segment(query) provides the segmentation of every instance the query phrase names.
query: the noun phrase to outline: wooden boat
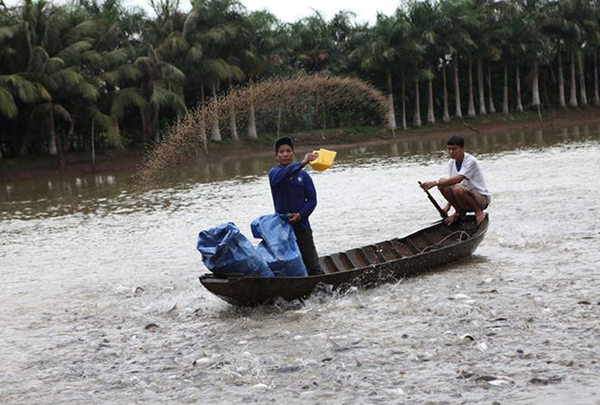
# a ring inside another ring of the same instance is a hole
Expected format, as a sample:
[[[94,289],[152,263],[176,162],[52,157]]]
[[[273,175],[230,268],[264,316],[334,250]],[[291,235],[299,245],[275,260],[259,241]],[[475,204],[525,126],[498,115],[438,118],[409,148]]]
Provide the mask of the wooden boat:
[[[200,277],[201,284],[217,296],[234,305],[250,306],[268,303],[279,297],[289,301],[306,298],[320,285],[330,286],[330,290],[346,289],[352,286],[370,287],[386,282],[396,281],[406,277],[417,275],[429,270],[463,259],[471,255],[483,239],[488,228],[489,219],[486,213],[486,219],[477,227],[474,215],[467,215],[451,226],[446,225],[441,220],[428,227],[402,238],[398,238],[326,256],[320,257],[320,263],[326,274],[315,276],[266,278],[237,274],[223,275],[207,274]]]

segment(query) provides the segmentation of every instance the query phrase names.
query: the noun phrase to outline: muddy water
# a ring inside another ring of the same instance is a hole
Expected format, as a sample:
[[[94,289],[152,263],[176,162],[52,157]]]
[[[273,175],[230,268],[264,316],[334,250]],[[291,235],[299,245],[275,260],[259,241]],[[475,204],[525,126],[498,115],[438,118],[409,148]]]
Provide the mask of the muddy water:
[[[238,310],[206,292],[196,279],[204,270],[194,244],[199,231],[225,221],[234,221],[248,236],[251,219],[272,211],[266,173],[272,158],[202,162],[172,173],[159,188],[138,195],[132,191],[128,175],[120,174],[0,185],[0,404],[93,403],[270,403],[343,404],[424,403],[597,404],[600,400],[600,180],[600,124],[467,138],[467,149],[480,159],[493,197],[488,235],[472,258],[424,276],[369,290],[354,290],[342,296],[318,294],[306,302]],[[436,212],[415,182],[437,178],[445,173],[444,139],[407,142],[341,149],[333,169],[313,175],[320,201],[312,219],[317,247],[324,254],[407,234],[436,220]]]

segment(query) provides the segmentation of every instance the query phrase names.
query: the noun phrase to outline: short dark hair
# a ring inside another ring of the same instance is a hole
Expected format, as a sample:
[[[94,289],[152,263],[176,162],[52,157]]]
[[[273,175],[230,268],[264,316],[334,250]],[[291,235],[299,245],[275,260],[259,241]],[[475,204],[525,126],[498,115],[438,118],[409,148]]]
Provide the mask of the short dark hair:
[[[465,143],[464,139],[459,135],[454,135],[448,139],[447,144],[448,145],[456,145],[462,148],[463,146],[464,148]]]
[[[293,142],[291,138],[289,137],[282,137],[278,139],[277,139],[274,145],[275,153],[277,153],[281,145],[289,145],[293,151],[294,147]]]

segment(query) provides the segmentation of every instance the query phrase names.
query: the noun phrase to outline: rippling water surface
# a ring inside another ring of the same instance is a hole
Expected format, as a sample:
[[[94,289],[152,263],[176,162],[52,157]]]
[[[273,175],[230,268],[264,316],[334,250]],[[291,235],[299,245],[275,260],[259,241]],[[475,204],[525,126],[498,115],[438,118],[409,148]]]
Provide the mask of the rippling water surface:
[[[266,173],[274,159],[216,159],[176,171],[155,190],[135,194],[127,174],[103,175],[56,180],[0,184],[0,364],[0,404],[107,403],[289,403],[354,404],[413,403],[600,404],[600,124],[467,138],[467,149],[480,159],[492,197],[489,232],[473,257],[430,274],[369,290],[355,289],[344,295],[317,294],[304,303],[284,303],[251,309],[238,309],[207,293],[196,277],[205,272],[195,246],[197,232],[225,221],[234,221],[248,237],[250,220],[273,210]],[[416,183],[445,175],[444,139],[406,142],[399,137],[396,143],[340,149],[334,168],[313,175],[320,201],[311,219],[319,252],[325,254],[405,235],[436,221],[436,212]]]

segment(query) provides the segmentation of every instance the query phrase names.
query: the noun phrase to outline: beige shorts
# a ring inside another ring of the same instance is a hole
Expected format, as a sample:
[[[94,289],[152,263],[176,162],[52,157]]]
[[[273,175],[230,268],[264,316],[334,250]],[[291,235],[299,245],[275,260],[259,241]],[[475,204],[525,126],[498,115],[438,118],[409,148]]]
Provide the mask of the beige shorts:
[[[488,207],[491,201],[491,197],[489,195],[487,196],[481,194],[477,191],[471,187],[463,184],[460,184],[460,185],[466,193],[470,195],[476,202],[481,209],[484,210]]]

